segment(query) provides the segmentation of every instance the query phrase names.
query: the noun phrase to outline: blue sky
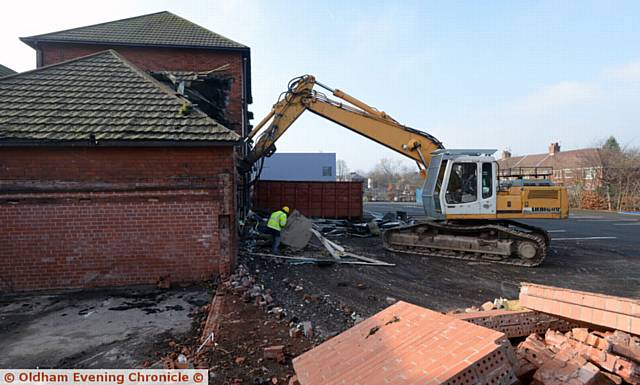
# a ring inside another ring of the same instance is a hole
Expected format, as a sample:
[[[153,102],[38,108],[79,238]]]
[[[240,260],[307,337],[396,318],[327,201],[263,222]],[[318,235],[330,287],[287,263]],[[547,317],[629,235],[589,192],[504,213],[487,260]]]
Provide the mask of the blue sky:
[[[168,10],[251,47],[252,53],[254,103],[251,107],[258,121],[269,109],[290,78],[305,73],[314,74],[322,82],[345,91],[388,113],[402,123],[434,135],[449,148],[481,148],[511,149],[514,154],[545,152],[549,142],[559,141],[564,149],[587,147],[610,135],[615,135],[621,143],[638,147],[640,142],[640,2],[482,1],[429,2],[333,1],[314,2],[296,1],[115,1],[105,2],[73,1],[37,2],[25,0],[3,5],[4,14],[14,16],[0,25],[0,62],[17,70],[32,69],[35,64],[35,51],[18,41],[18,37],[48,32],[164,10]],[[403,158],[383,147],[309,113],[301,118],[277,144],[281,152],[334,152],[353,169],[369,170],[382,157]]]

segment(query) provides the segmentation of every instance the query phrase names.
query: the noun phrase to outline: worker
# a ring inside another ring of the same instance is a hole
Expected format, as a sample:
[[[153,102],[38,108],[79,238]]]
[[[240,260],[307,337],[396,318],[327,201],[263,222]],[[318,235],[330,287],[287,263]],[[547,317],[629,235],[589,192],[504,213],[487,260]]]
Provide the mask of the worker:
[[[279,247],[281,240],[281,231],[285,226],[287,222],[287,216],[289,212],[289,208],[285,206],[280,210],[276,211],[272,213],[268,221],[267,225],[267,229],[268,233],[272,235],[272,250],[273,254],[279,254]]]

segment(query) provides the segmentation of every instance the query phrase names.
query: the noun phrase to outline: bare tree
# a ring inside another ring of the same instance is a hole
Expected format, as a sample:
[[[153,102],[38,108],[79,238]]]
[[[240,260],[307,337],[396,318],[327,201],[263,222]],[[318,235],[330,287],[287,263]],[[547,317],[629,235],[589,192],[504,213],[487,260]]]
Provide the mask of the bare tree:
[[[640,211],[640,149],[624,146],[620,146],[615,138],[612,136],[603,141],[598,151],[598,161],[601,166],[597,173],[593,175],[598,181],[596,190],[583,195],[582,207],[591,208],[605,208],[618,211]]]
[[[349,173],[349,169],[345,160],[339,159],[337,162],[336,166],[337,170],[336,171],[336,175],[338,179],[338,181],[344,181],[348,180]]]
[[[396,200],[411,200],[415,199],[415,189],[421,186],[422,182],[419,173],[415,170],[408,167],[400,160],[394,159],[382,158],[374,167],[372,171],[368,175],[371,180],[372,190],[371,194],[375,196],[379,199]]]
[[[608,204],[610,210],[615,210],[622,211],[627,210],[631,211],[640,210],[640,151],[636,149],[625,148],[621,149],[603,149],[601,150],[603,166],[602,177],[602,189]]]

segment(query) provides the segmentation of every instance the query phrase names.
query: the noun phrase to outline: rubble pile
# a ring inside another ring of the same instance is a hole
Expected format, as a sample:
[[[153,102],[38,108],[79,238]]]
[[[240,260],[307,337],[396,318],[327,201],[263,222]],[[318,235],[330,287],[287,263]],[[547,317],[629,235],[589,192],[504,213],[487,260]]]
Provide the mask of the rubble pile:
[[[353,383],[382,384],[406,384],[426,382],[436,384],[460,384],[603,385],[640,384],[640,338],[635,328],[640,317],[640,300],[624,298],[527,283],[522,283],[519,300],[498,299],[464,309],[459,309],[442,314],[400,301],[297,358],[293,362],[299,383],[305,385],[317,384],[320,378],[331,378],[325,383]],[[470,347],[475,343],[472,356],[454,349]],[[429,336],[433,342],[415,338],[422,333]],[[429,346],[429,354],[418,353],[425,346]],[[335,370],[327,371],[325,363],[330,363]],[[472,325],[471,329],[463,327],[460,322]],[[391,369],[398,364],[402,369]],[[422,364],[416,364],[421,360],[427,360]],[[420,342],[414,346],[404,345]]]
[[[518,364],[516,374],[523,380],[530,380],[532,384],[543,384],[547,385],[564,384],[640,384],[640,339],[636,337],[621,331],[603,332],[581,328],[575,328],[565,333],[549,329],[543,335],[533,334],[517,345],[516,354],[518,358]]]
[[[236,272],[223,284],[227,286],[247,303],[252,302],[266,313],[274,317],[279,320],[289,320],[289,335],[292,337],[299,337],[303,335],[308,338],[314,337],[313,327],[311,321],[301,321],[296,317],[289,318],[289,313],[285,308],[275,305],[272,289],[265,289],[264,285],[256,283],[255,277],[250,274],[247,268],[243,265],[239,265]],[[319,297],[315,297],[305,294],[305,300],[312,301],[318,301]],[[293,283],[293,290],[301,291],[304,289],[300,286]]]
[[[244,265],[239,265],[235,272],[226,280],[218,284],[211,303],[198,309],[194,314],[193,336],[184,342],[171,341],[169,345],[170,352],[156,364],[145,363],[145,367],[174,369],[185,368],[209,369],[209,383],[225,385],[256,384],[260,385],[287,384],[293,373],[292,358],[307,350],[318,341],[312,321],[302,321],[290,316],[284,308],[275,305],[273,293],[270,289],[265,289]]]

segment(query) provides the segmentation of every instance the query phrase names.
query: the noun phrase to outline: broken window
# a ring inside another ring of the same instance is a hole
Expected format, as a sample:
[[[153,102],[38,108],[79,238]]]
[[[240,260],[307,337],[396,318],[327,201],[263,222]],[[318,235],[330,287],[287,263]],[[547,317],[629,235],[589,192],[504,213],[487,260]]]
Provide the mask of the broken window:
[[[451,169],[448,186],[447,187],[446,200],[448,204],[457,204],[473,202],[477,200],[477,165],[474,163],[454,163]]]
[[[323,166],[322,169],[322,176],[332,176],[332,167],[330,166]]]

